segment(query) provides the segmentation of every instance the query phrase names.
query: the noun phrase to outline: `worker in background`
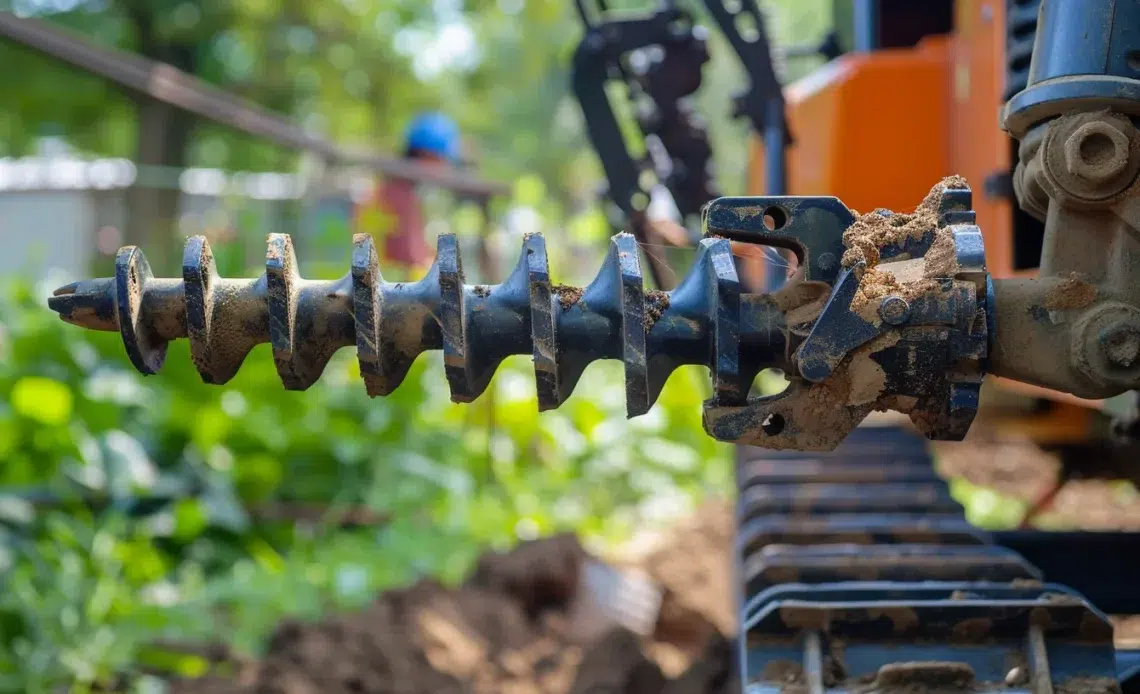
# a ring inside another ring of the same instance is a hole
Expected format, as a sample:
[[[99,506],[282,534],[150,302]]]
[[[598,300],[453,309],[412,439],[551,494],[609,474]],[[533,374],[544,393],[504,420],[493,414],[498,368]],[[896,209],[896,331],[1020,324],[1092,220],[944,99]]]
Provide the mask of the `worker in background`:
[[[416,182],[393,178],[380,182],[373,197],[357,209],[356,222],[357,231],[373,235],[384,269],[396,268],[409,274],[408,279],[419,277],[429,268],[434,258],[434,251],[425,236],[425,220]],[[460,138],[458,126],[449,118],[439,113],[425,113],[415,118],[406,130],[403,155],[405,159],[427,166],[452,167],[458,163],[460,156]]]

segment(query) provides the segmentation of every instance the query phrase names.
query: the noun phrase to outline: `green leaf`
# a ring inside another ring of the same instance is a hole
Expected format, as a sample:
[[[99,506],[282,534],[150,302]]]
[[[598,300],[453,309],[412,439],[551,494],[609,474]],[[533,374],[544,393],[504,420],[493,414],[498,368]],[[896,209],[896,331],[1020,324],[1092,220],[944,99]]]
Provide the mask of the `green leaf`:
[[[180,541],[188,541],[200,535],[208,524],[208,516],[201,502],[196,499],[182,499],[175,504],[173,511],[175,523],[173,536]]]
[[[466,235],[473,236],[479,234],[482,230],[485,222],[483,213],[477,205],[468,204],[460,207],[453,216],[453,225],[458,235]]]
[[[142,586],[160,580],[168,570],[167,563],[159,551],[149,538],[141,536],[133,539],[119,541],[114,548],[114,555],[123,568],[125,578],[128,584]]]
[[[950,485],[952,497],[964,506],[966,519],[972,524],[987,530],[999,530],[1016,528],[1024,517],[1028,507],[1027,502],[1003,496],[992,489],[975,485],[962,478],[954,478]]]
[[[250,538],[246,543],[246,549],[253,558],[262,569],[271,574],[279,574],[285,569],[285,562],[282,556],[271,546],[263,540],[259,538]]]
[[[135,656],[139,664],[159,672],[167,673],[172,676],[189,679],[200,678],[209,673],[210,667],[209,661],[204,657],[192,654],[182,653],[157,647],[142,647]]]
[[[262,501],[271,497],[281,483],[283,476],[283,470],[280,460],[273,456],[262,454],[256,454],[246,457],[241,457],[236,461],[234,470],[236,490],[240,498],[245,501]]]
[[[11,404],[17,414],[45,425],[59,425],[66,424],[72,412],[73,400],[71,391],[66,384],[53,379],[41,377],[24,377],[16,382],[11,393]]]
[[[19,430],[16,421],[4,417],[0,414],[0,460],[7,460],[11,454],[15,452],[16,448],[19,444]]]
[[[226,439],[232,427],[232,419],[218,406],[210,406],[199,410],[193,423],[192,436],[195,443],[201,451],[208,451]]]
[[[612,234],[612,226],[600,209],[594,208],[588,212],[574,217],[569,224],[570,235],[573,240],[582,244],[590,244],[603,242]]]
[[[542,202],[546,195],[546,188],[541,178],[533,175],[527,175],[519,178],[514,185],[514,196],[517,203],[524,206],[536,207]]]

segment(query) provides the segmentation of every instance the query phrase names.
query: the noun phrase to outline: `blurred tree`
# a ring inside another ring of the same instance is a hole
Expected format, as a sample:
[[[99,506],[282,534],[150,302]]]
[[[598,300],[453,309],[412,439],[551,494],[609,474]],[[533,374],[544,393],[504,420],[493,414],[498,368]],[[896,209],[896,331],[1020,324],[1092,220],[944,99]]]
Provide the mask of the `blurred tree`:
[[[0,0],[0,8],[55,21],[103,44],[131,50],[168,63],[293,118],[318,132],[345,143],[397,151],[403,124],[418,109],[442,109],[460,121],[487,176],[513,179],[527,172],[542,179],[548,192],[538,211],[558,221],[593,204],[602,172],[585,136],[580,112],[568,90],[569,56],[583,32],[571,3],[559,0],[335,0],[320,3],[287,0]],[[252,170],[293,168],[294,154],[194,119],[149,100],[122,95],[98,79],[61,66],[7,44],[0,44],[0,59],[6,67],[6,88],[0,95],[0,154],[25,154],[45,127],[62,132],[80,149],[101,155],[130,156],[144,166],[144,186],[170,167],[193,165]],[[728,193],[742,190],[747,149],[738,145],[748,133],[744,121],[730,121],[729,98],[744,82],[736,56],[715,29],[700,107],[710,125],[722,186]],[[779,44],[817,40],[828,20],[828,0],[766,2],[775,11],[772,33]],[[147,196],[131,204],[137,220],[129,240],[145,242],[152,259],[169,258],[170,228],[147,220],[173,218],[175,195]],[[648,6],[646,0],[618,0],[610,4],[619,9]]]
[[[118,0],[113,8],[121,16],[134,50],[145,57],[168,64],[188,74],[197,75],[204,56],[200,48],[208,38],[222,32],[232,23],[234,14],[223,0],[207,0],[191,3],[180,0]],[[193,115],[144,95],[131,95],[135,108],[136,136],[134,159],[138,167],[185,168],[196,119]],[[172,257],[180,194],[178,186],[164,185],[152,188],[135,186],[128,191],[127,241],[155,249],[151,256],[160,264]]]
[[[306,3],[299,0],[261,0],[234,4],[226,0],[120,0],[59,2],[39,0],[3,0],[0,8],[55,21],[100,43],[130,50],[226,88],[274,110],[303,118],[316,128],[365,140],[373,123],[389,123],[414,105],[432,102],[430,96],[414,98],[409,58],[395,52],[392,33],[424,12],[410,2],[390,17],[361,2]],[[257,170],[290,166],[291,154],[216,127],[200,126],[195,117],[139,94],[122,95],[101,81],[6,43],[0,46],[0,58],[12,73],[0,101],[0,138],[7,154],[25,154],[45,129],[62,131],[73,144],[92,153],[130,156],[140,167],[140,184],[130,192],[127,240],[145,244],[154,260],[170,258],[178,200],[177,171],[193,163]],[[376,75],[384,76],[386,83],[373,83]]]

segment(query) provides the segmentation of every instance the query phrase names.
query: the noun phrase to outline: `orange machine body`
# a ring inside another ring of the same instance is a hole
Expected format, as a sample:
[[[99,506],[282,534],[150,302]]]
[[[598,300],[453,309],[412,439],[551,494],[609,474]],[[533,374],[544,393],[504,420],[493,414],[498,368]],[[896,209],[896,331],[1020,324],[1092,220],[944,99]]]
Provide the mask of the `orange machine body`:
[[[893,48],[843,55],[785,88],[788,122],[793,141],[787,152],[787,188],[790,195],[833,195],[860,213],[883,207],[902,212],[912,210],[938,180],[954,173],[965,177],[973,190],[977,221],[985,238],[988,268],[995,277],[1034,274],[1032,264],[1015,260],[1015,220],[1019,214],[1009,196],[990,190],[987,181],[1012,172],[1013,143],[998,123],[1006,88],[1005,39],[1005,3],[999,0],[957,0],[954,9],[954,25],[951,34],[925,37],[912,48]],[[991,386],[1029,397],[1064,403],[1051,416],[1062,414],[1072,423],[1067,427],[1024,427],[1037,439],[1047,438],[1050,431],[1067,439],[1083,436],[1095,403],[995,379]],[[766,192],[763,141],[753,137],[749,171],[749,194],[762,195]]]
[[[787,151],[788,192],[795,195],[834,195],[861,213],[880,207],[901,211],[913,208],[934,183],[949,171],[949,144],[948,40],[935,36],[914,49],[890,49],[864,54],[847,54],[836,59],[785,89],[789,127],[793,140]],[[755,139],[750,193],[762,194],[766,187],[762,141]]]
[[[990,269],[998,278],[1015,274],[1012,239],[1013,207],[1009,199],[985,194],[985,181],[991,174],[1011,171],[1010,139],[998,126],[1004,86],[1004,4],[998,0],[957,1],[952,35],[928,37],[914,47],[843,55],[785,89],[789,127],[794,141],[786,153],[789,195],[834,195],[861,213],[877,208],[910,211],[940,178],[953,174],[964,175],[975,191],[974,204],[985,238]],[[748,193],[761,196],[766,191],[762,140],[753,138]]]

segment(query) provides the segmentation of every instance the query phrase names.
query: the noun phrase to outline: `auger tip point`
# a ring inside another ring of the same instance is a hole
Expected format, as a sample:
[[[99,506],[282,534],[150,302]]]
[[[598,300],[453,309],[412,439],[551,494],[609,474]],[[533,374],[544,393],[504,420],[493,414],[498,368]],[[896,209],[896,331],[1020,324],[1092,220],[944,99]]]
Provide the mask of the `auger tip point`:
[[[59,287],[47,300],[48,307],[57,313],[64,322],[84,328],[103,331],[113,331],[117,329],[113,303],[114,295],[107,280],[91,280],[83,282],[75,282]]]
[[[59,314],[61,318],[66,321],[74,303],[72,300],[72,293],[61,291],[67,288],[62,288],[54,293],[52,297],[49,297],[47,301],[49,308]]]
[[[85,322],[77,318],[76,305],[74,301],[74,295],[61,295],[57,294],[48,299],[48,305],[50,309],[57,313],[60,319],[66,323],[80,327],[89,327]]]
[[[75,293],[79,284],[77,281],[58,288],[53,292],[53,297],[57,297],[71,295]],[[49,299],[49,305],[53,302]]]

